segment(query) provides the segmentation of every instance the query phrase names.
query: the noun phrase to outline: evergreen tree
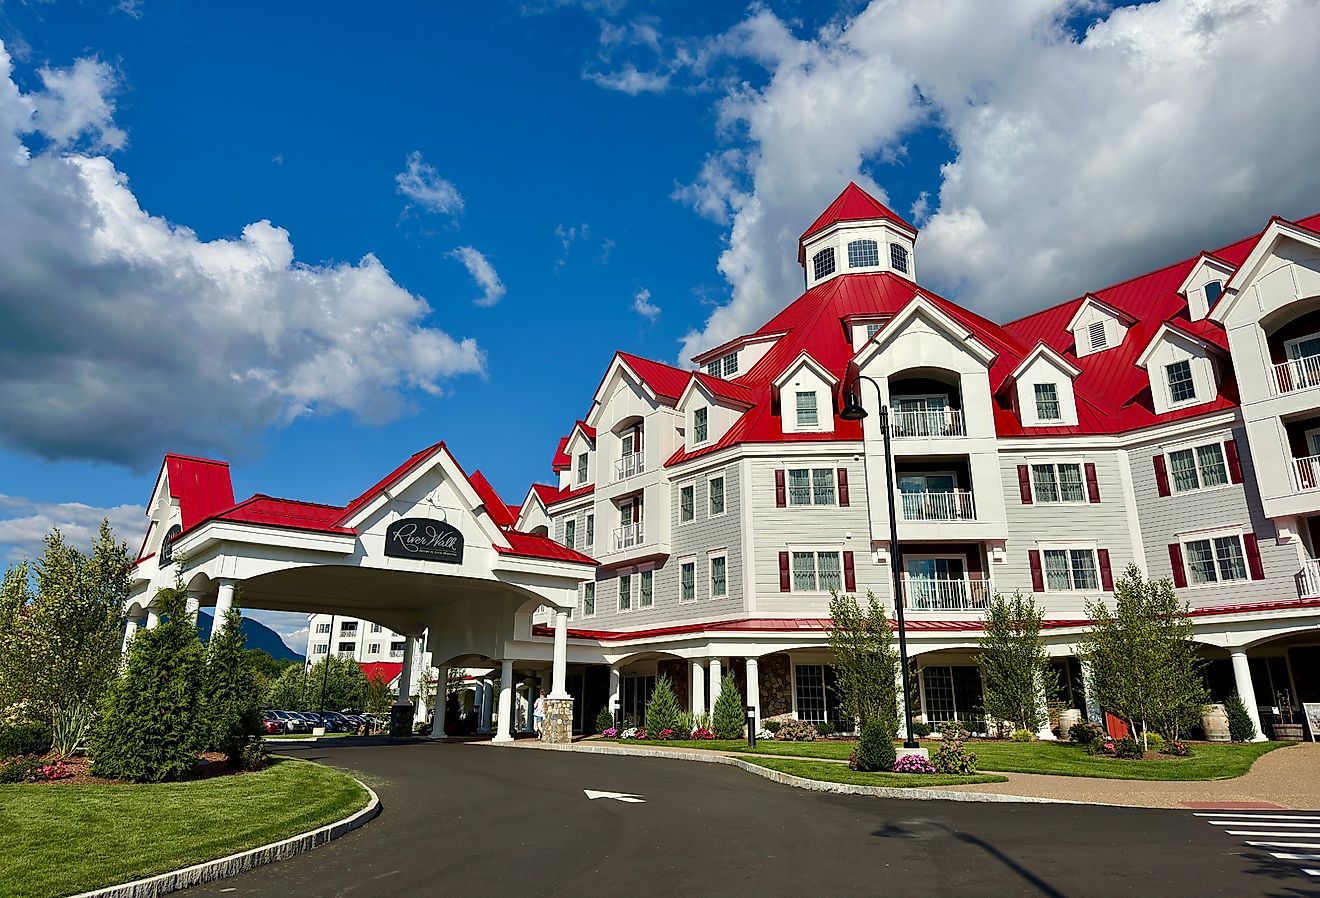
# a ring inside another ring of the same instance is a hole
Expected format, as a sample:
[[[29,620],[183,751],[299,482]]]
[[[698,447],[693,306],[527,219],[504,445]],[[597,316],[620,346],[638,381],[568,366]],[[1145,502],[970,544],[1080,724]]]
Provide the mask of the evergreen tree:
[[[237,762],[249,738],[260,733],[260,697],[255,676],[245,649],[246,640],[242,630],[240,610],[232,606],[222,621],[220,629],[207,646],[205,670],[198,709],[199,741],[204,750],[224,752],[232,763]]]
[[[33,598],[31,587],[31,565],[25,560],[6,570],[0,584],[0,710],[30,704],[35,674],[33,667],[33,655],[28,645],[29,636],[27,618]]]
[[[996,593],[985,615],[980,645],[982,651],[979,657],[983,682],[984,706],[988,718],[1009,722],[1014,730],[1038,731],[1048,718],[1044,702],[1044,692],[1053,677],[1048,655],[1040,635],[1043,611],[1035,605],[1033,597],[1023,597],[1020,590],[1010,599]]]
[[[1255,738],[1257,734],[1256,727],[1239,693],[1235,692],[1225,701],[1225,711],[1229,723],[1230,739],[1235,742],[1248,742]]]
[[[724,677],[712,715],[712,723],[716,736],[721,739],[739,739],[743,737],[746,720],[746,714],[743,699],[732,677]]]
[[[691,733],[680,733],[682,710],[676,700],[669,677],[664,675],[657,678],[656,684],[645,710],[645,723],[648,733],[655,738],[665,729],[673,730],[678,738],[685,738]]]
[[[874,720],[886,725],[891,737],[899,728],[898,692],[899,660],[893,641],[893,632],[884,609],[872,592],[868,590],[866,611],[862,610],[854,596],[833,594],[829,603],[832,622],[828,639],[835,658],[834,668],[836,677],[834,689],[841,708],[846,715],[855,718],[863,725]]]
[[[163,612],[161,623],[153,629],[141,631],[132,642],[127,668],[106,693],[90,746],[95,775],[141,782],[156,782],[182,779],[192,770],[198,751],[197,703],[205,664],[204,653],[192,616],[186,612],[186,593],[180,589],[161,589],[154,600]]]
[[[866,772],[891,771],[896,761],[896,750],[892,740],[894,734],[887,730],[885,723],[877,720],[866,723],[862,727],[853,766],[856,770]]]

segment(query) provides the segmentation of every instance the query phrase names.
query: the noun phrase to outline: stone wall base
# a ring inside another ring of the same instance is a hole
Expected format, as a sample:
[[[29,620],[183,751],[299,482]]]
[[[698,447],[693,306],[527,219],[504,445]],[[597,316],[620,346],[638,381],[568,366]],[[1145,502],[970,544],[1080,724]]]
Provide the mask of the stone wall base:
[[[566,744],[571,743],[574,706],[573,698],[560,699],[546,698],[544,702],[545,716],[540,741],[557,744]]]

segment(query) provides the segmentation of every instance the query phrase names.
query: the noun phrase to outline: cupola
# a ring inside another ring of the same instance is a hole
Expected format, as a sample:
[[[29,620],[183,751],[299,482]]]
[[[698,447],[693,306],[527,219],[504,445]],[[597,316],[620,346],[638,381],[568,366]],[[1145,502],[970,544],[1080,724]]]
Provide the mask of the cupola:
[[[914,250],[917,229],[851,181],[844,190],[803,234],[799,242],[799,263],[804,267],[806,287],[810,288],[839,274],[892,272],[916,282]]]

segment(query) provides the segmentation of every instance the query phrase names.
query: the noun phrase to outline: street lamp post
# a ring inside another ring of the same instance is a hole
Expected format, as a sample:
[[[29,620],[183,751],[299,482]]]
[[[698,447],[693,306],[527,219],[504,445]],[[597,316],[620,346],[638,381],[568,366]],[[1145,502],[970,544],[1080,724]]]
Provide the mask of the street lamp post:
[[[335,634],[334,635],[335,614],[332,613],[330,621],[330,631],[325,661],[325,666],[323,670],[323,681],[321,686],[320,699],[320,713],[324,715],[325,709],[325,702],[330,664],[331,648],[334,644]]]
[[[900,561],[895,494],[895,479],[888,405],[884,405],[884,397],[879,383],[869,376],[858,374],[856,379],[870,382],[876,389],[880,405],[880,417],[879,424],[883,437],[886,470],[890,534],[890,559],[899,644],[906,738],[903,747],[911,749],[919,748],[919,744],[914,737],[910,698],[911,692],[907,649],[906,644],[904,602],[901,573],[899,566]],[[859,421],[869,416],[860,400],[859,392],[847,391],[844,398],[844,406],[838,415],[842,420]]]

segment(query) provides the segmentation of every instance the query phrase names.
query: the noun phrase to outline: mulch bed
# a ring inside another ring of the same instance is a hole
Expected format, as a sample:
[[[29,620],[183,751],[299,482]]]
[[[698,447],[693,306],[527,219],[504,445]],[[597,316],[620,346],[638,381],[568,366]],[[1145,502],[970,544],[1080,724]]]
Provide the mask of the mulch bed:
[[[91,760],[84,755],[63,758],[63,762],[71,775],[55,780],[38,780],[35,785],[132,785],[128,781],[102,778],[91,774]],[[229,768],[224,753],[208,752],[199,756],[196,770],[190,780],[210,778],[246,772]],[[57,759],[51,757],[42,760],[53,764]]]

